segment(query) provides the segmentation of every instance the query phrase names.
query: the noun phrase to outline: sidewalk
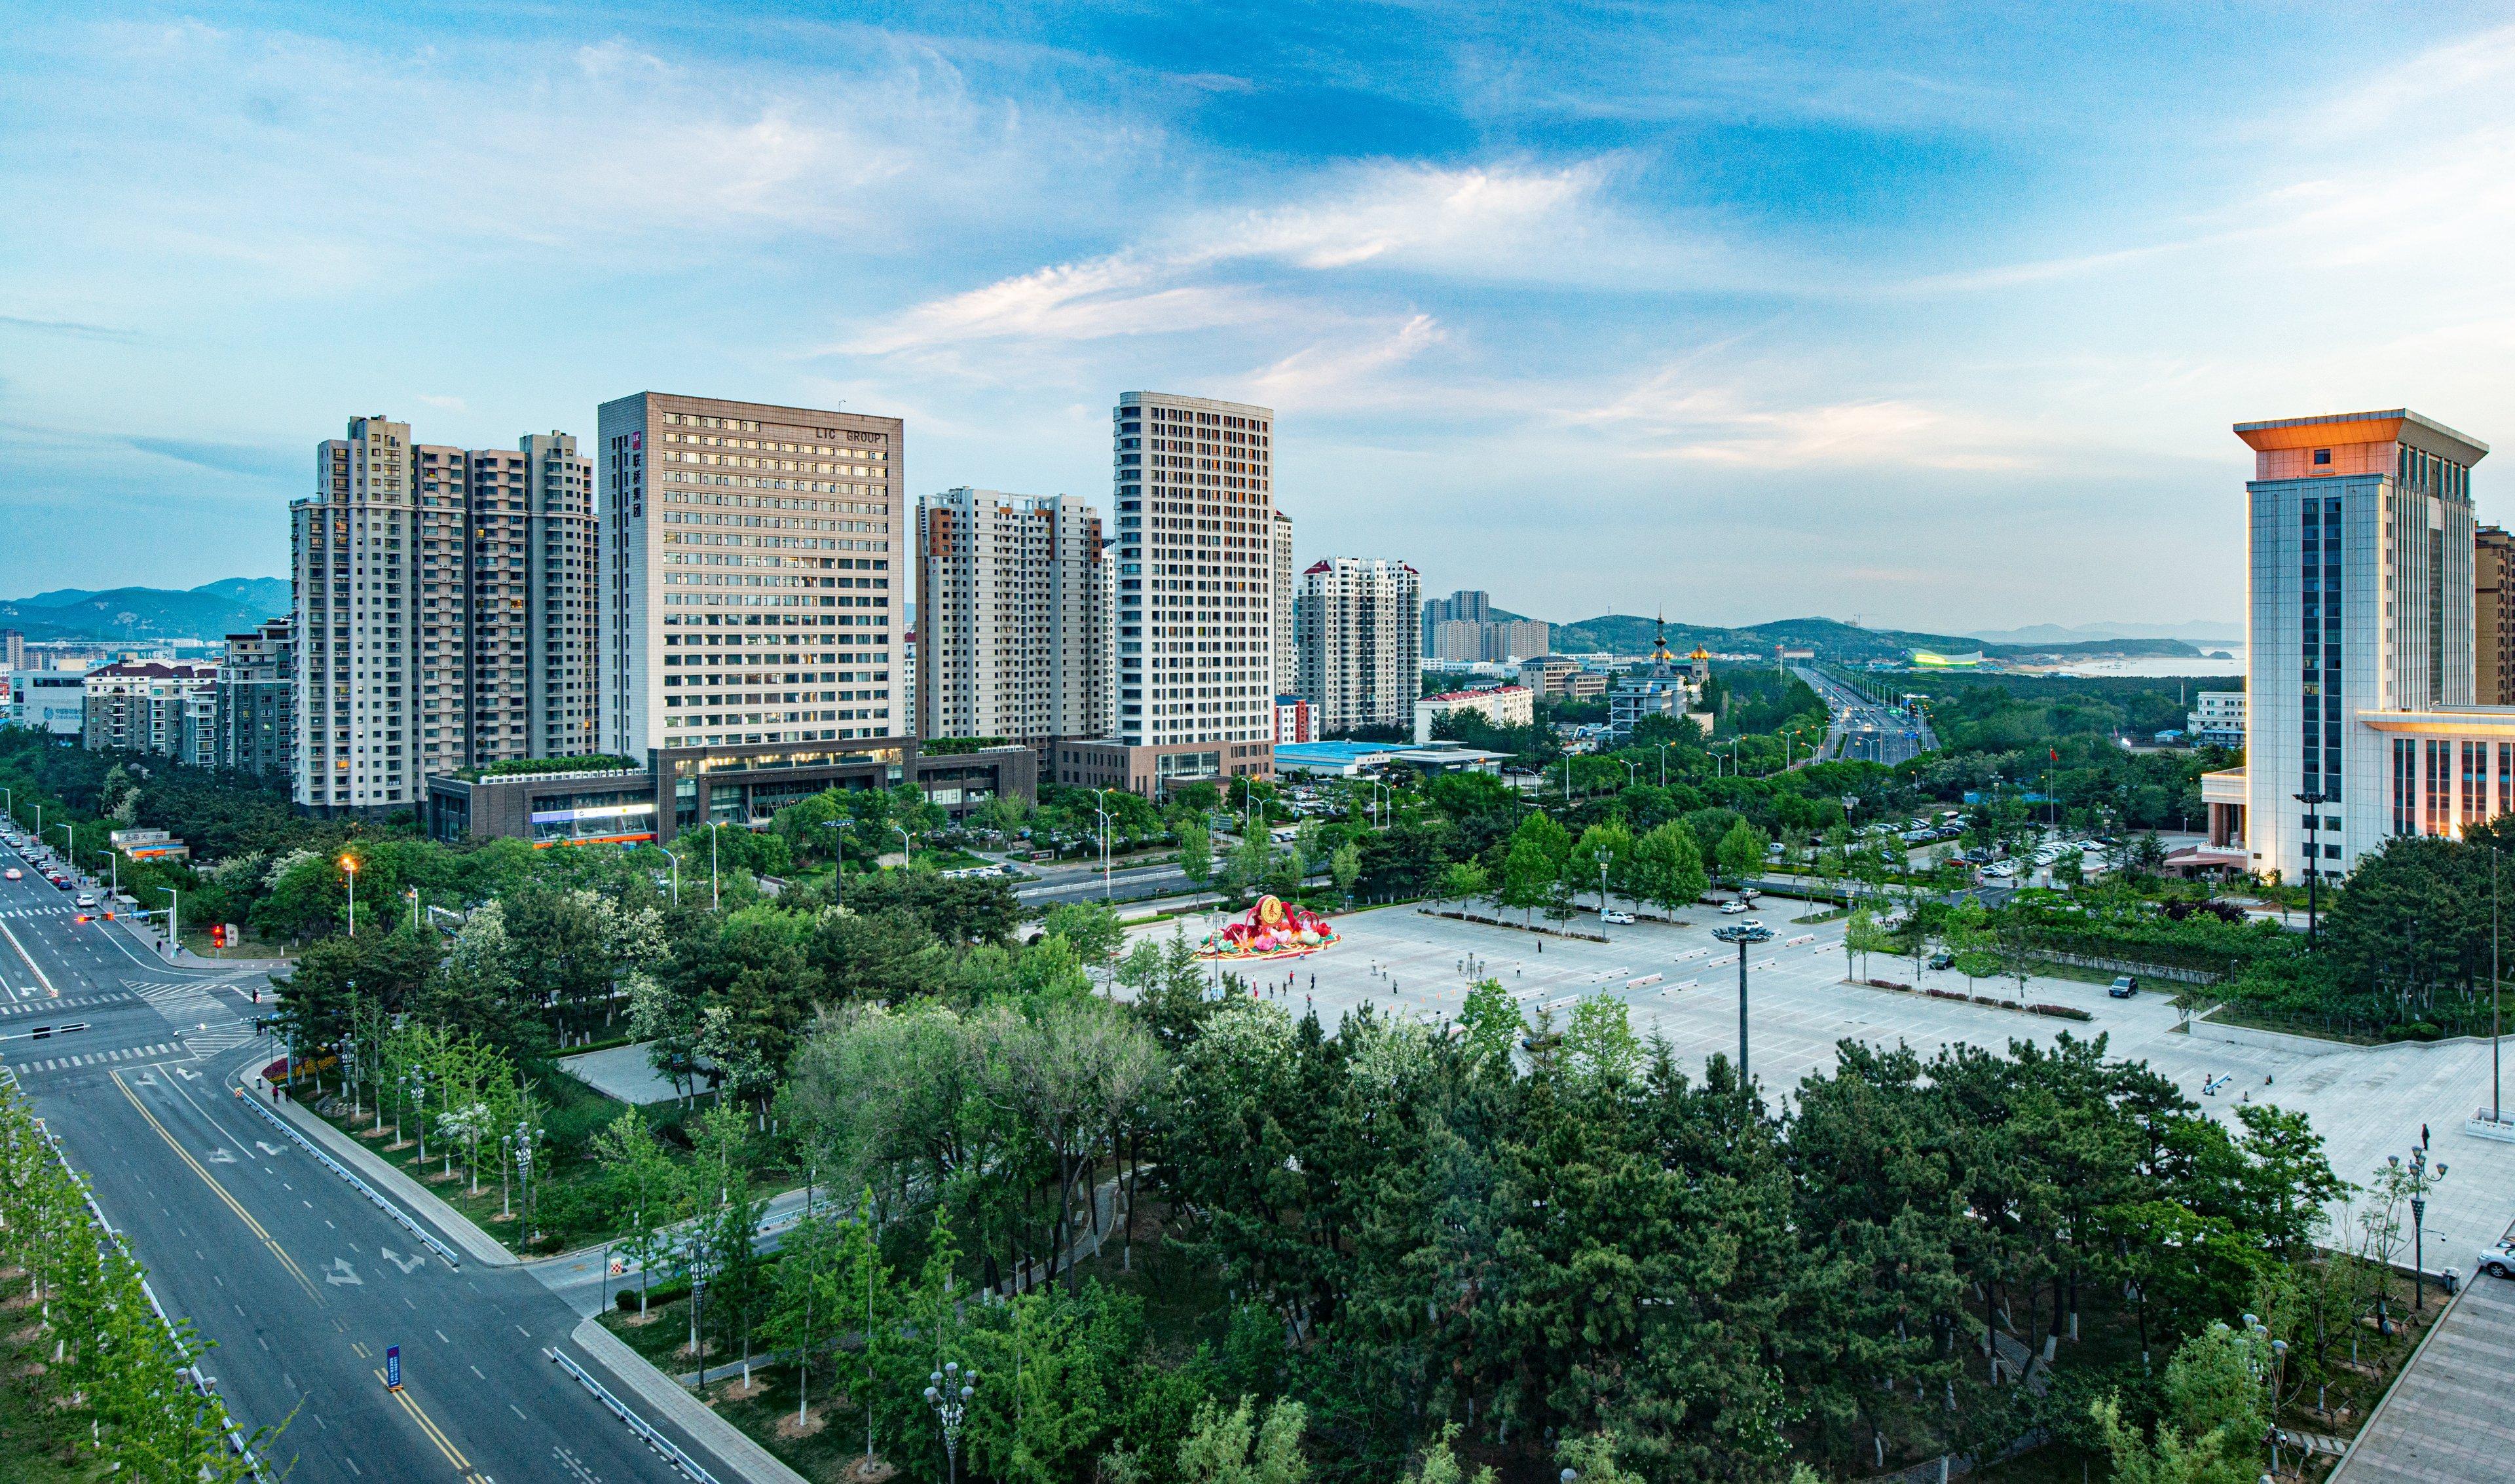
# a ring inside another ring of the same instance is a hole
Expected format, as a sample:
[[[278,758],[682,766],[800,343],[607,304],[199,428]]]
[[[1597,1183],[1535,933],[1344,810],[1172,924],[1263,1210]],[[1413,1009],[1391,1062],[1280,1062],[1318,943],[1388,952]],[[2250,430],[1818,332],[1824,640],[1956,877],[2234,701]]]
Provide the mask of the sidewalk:
[[[292,1098],[283,1097],[271,1104],[268,1084],[258,1076],[238,1079],[249,1096],[257,1096],[380,1190],[402,1202],[414,1216],[428,1221],[475,1261],[488,1266],[517,1266],[518,1258],[494,1238],[412,1177]]]
[[[751,1484],[807,1484],[806,1480],[645,1360],[594,1318],[586,1318],[571,1335],[571,1340],[595,1363],[617,1379],[624,1387],[657,1415],[655,1419],[676,1425]]]

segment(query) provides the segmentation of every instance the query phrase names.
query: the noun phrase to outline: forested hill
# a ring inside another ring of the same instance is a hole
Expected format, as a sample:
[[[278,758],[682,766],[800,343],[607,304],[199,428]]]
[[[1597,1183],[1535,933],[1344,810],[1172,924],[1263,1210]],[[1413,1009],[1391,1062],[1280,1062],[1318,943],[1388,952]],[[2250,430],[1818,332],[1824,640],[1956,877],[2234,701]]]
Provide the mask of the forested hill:
[[[1823,659],[1845,662],[1902,658],[1916,648],[1946,654],[1981,653],[2010,658],[2041,654],[2084,656],[2105,655],[2199,656],[2202,651],[2177,639],[2116,639],[2053,645],[2001,645],[1958,636],[1860,627],[1826,618],[1797,618],[1737,629],[1670,622],[1666,627],[1669,643],[1681,654],[1699,645],[1710,651],[1770,653],[1776,645],[1813,649]],[[1557,652],[1574,653],[1600,651],[1623,654],[1647,653],[1660,627],[1655,618],[1616,614],[1555,627],[1552,646]]]
[[[287,612],[292,601],[289,582],[274,578],[230,578],[184,591],[130,587],[103,591],[61,589],[12,600],[0,600],[0,627],[19,629],[29,639],[218,639],[229,633],[247,632],[265,620]]]

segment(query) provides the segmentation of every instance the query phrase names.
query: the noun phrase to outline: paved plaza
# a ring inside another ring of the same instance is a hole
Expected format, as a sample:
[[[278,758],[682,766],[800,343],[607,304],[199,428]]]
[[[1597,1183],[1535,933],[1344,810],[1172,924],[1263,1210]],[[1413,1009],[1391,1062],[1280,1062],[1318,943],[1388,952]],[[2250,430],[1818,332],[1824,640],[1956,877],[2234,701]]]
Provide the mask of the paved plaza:
[[[1974,993],[2081,1008],[2093,1017],[2081,1022],[1846,984],[1841,923],[1793,926],[1800,904],[1773,899],[1753,914],[1775,936],[1750,953],[1750,1067],[1769,1097],[1783,1094],[1809,1071],[1833,1065],[1835,1044],[1846,1036],[1885,1049],[1903,1041],[1923,1053],[1958,1041],[1999,1049],[2013,1039],[2048,1044],[2061,1033],[2107,1036],[2110,1054],[2148,1062],[2214,1116],[2226,1117],[2242,1096],[2306,1111],[2340,1176],[2359,1181],[2388,1154],[2407,1154],[2426,1125],[2449,1175],[2430,1200],[2424,1236],[2427,1267],[2473,1271],[2472,1255],[2500,1236],[2515,1216],[2515,1146],[2464,1134],[2464,1119],[2489,1099],[2490,1049],[2486,1042],[2333,1050],[2320,1054],[2229,1045],[2185,1034],[2168,993],[2147,989],[2129,1002],[2109,999],[2102,984],[2035,977],[2021,997],[2013,980],[1976,982]],[[1711,938],[1712,927],[1742,920],[1700,907],[1679,928],[1649,920],[1607,928],[1604,944],[1434,917],[1409,905],[1335,918],[1341,942],[1306,959],[1251,965],[1243,976],[1292,985],[1287,1003],[1297,1015],[1310,999],[1330,1026],[1359,1004],[1432,1018],[1456,1015],[1471,979],[1490,974],[1519,998],[1531,1022],[1544,1010],[1561,1020],[1580,998],[1604,992],[1628,1003],[1636,1034],[1665,1036],[1690,1071],[1717,1051],[1735,1054],[1738,1031],[1736,948]],[[1134,928],[1134,936],[1202,935],[1214,922],[1194,919]],[[1866,969],[1876,977],[1910,981],[1912,962],[1873,956]],[[1923,972],[1923,987],[1964,991],[1965,979],[1953,972]],[[2202,1095],[2206,1078],[2232,1077],[2217,1096]],[[1599,931],[1595,917],[1583,917],[1578,930]]]

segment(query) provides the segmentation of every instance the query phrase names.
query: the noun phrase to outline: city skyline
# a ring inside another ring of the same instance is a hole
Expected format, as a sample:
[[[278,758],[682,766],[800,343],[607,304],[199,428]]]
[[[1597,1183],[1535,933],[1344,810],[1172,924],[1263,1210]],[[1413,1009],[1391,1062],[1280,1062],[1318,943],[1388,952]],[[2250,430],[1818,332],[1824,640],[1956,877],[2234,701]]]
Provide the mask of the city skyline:
[[[2254,408],[2423,407],[2452,426],[2490,427],[2515,297],[2486,267],[2515,200],[2501,165],[2515,32],[2449,7],[2415,34],[2369,16],[2008,15],[1972,23],[1846,17],[1783,28],[1758,12],[1613,27],[1582,13],[1505,36],[1439,15],[1403,29],[1356,15],[1124,26],[1070,13],[895,11],[887,26],[831,25],[780,14],[603,12],[486,24],[270,7],[220,27],[137,14],[29,23],[8,62],[15,140],[0,176],[53,230],[8,247],[0,411],[0,591],[194,583],[284,570],[286,503],[304,493],[303,448],[362,407],[388,407],[467,447],[508,446],[527,429],[592,433],[598,402],[643,384],[900,416],[915,435],[907,496],[964,485],[1101,497],[1108,399],[1124,387],[1169,386],[1280,409],[1280,505],[1300,525],[1299,556],[1384,556],[1554,622],[1669,605],[1703,623],[1856,611],[1874,625],[1952,632],[2041,622],[2236,620],[2243,610],[2224,426]],[[1631,91],[1598,99],[1570,83],[1610,56]],[[670,164],[673,195],[629,195],[642,160]],[[2307,94],[2292,78],[2341,60],[2344,81]],[[1740,549],[1770,555],[1751,584],[1734,578]],[[345,210],[350,181],[386,205]],[[2481,481],[2479,518],[2506,519]]]

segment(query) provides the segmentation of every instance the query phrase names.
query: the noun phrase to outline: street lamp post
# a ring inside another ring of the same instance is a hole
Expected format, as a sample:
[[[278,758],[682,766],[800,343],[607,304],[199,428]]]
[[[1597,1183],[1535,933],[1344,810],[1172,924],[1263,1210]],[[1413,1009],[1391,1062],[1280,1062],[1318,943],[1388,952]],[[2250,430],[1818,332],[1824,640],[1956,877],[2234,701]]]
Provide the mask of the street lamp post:
[[[722,821],[710,821],[711,839],[711,889],[712,911],[721,909],[721,892],[719,869],[719,851],[718,845]]]
[[[674,905],[679,906],[679,855],[668,847],[660,845],[656,847],[666,853],[671,864],[671,898]]]
[[[75,856],[75,825],[72,823],[54,826],[63,830],[65,838],[65,860],[74,881],[78,876],[78,868]]]
[[[2298,802],[2307,805],[2310,811],[2306,818],[2309,841],[2309,854],[2305,872],[2309,887],[2309,951],[2313,950],[2318,944],[2317,910],[2319,902],[2320,851],[2319,846],[2320,805],[2328,801],[2328,796],[2320,792],[2301,792],[2291,796]]]
[[[913,844],[910,836],[903,825],[894,822],[892,829],[901,835],[903,843],[903,870],[913,863]]]
[[[340,862],[346,878],[348,892],[348,935],[353,938],[355,930],[354,890],[357,863],[354,857],[345,853]]]
[[[1659,786],[1666,789],[1666,756],[1668,748],[1674,744],[1665,742],[1656,745],[1659,768]]]
[[[1110,817],[1105,808],[1107,789],[1097,787],[1093,790],[1095,797],[1095,808],[1100,822],[1100,840],[1103,871],[1104,904],[1112,898],[1109,840]]]
[[[923,1396],[937,1417],[946,1450],[950,1484],[957,1484],[957,1453],[969,1403],[974,1395],[974,1383],[978,1374],[974,1368],[964,1372],[957,1362],[947,1361],[942,1370],[930,1373]]]
[[[426,1128],[425,1107],[425,1096],[427,1090],[427,1078],[424,1070],[414,1068],[409,1077],[414,1128],[418,1144],[418,1160],[423,1175],[426,1157],[425,1134]]]
[[[2492,875],[2492,1125],[2504,1123],[2500,1099],[2500,1079],[2499,1051],[2501,1027],[2500,1013],[2499,907],[2499,870],[2502,847],[2494,843],[2491,847]]]
[[[170,896],[170,902],[167,940],[167,952],[171,962],[180,956],[180,888],[158,887],[159,891]]]
[[[1717,939],[1734,943],[1738,946],[1739,1001],[1739,1072],[1742,1093],[1749,1089],[1749,1002],[1747,951],[1750,945],[1767,942],[1772,936],[1771,929],[1758,926],[1738,925],[1715,928],[1713,934]]]
[[[521,1216],[519,1228],[521,1244],[528,1249],[532,1239],[530,1178],[534,1162],[533,1132],[526,1122],[519,1119],[513,1135],[515,1145],[516,1176]]]
[[[833,840],[834,858],[833,879],[834,901],[843,904],[844,898],[844,848],[845,821],[838,820],[822,821],[822,827],[834,831]]]

